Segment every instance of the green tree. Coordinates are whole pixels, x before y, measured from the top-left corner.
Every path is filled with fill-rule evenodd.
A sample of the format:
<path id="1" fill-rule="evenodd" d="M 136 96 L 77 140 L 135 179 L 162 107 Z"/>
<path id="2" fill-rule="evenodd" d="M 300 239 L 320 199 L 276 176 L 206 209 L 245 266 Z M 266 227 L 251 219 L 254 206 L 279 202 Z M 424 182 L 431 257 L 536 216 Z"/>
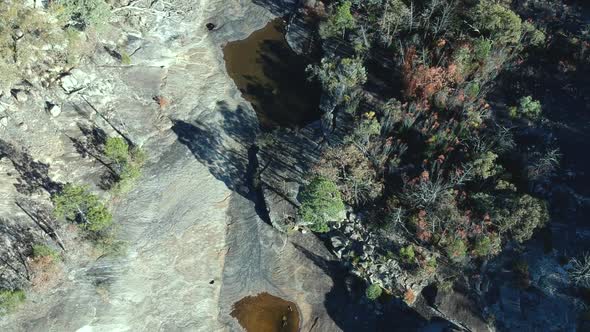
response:
<path id="1" fill-rule="evenodd" d="M 367 298 L 374 301 L 378 299 L 382 294 L 382 289 L 380 285 L 375 283 L 374 283 L 367 287 L 365 294 Z"/>
<path id="2" fill-rule="evenodd" d="M 367 78 L 367 75 L 361 59 L 355 58 L 322 58 L 320 65 L 314 66 L 309 66 L 307 70 L 311 78 L 317 78 L 320 82 L 324 91 L 332 96 L 340 102 L 345 94 L 365 83 Z"/>
<path id="3" fill-rule="evenodd" d="M 327 232 L 329 229 L 329 223 L 337 221 L 343 217 L 345 207 L 338 188 L 334 182 L 322 177 L 316 177 L 308 184 L 300 194 L 301 201 L 301 205 L 299 209 L 299 213 L 300 217 L 305 223 L 310 225 L 310 229 L 315 232 Z"/>
<path id="4" fill-rule="evenodd" d="M 54 205 L 54 213 L 56 217 L 65 219 L 74 222 L 80 223 L 81 227 L 92 232 L 98 232 L 103 230 L 112 224 L 112 216 L 105 205 L 100 200 L 96 195 L 92 194 L 86 186 L 78 186 L 71 184 L 66 184 L 62 192 L 53 196 L 52 198 Z"/>
<path id="5" fill-rule="evenodd" d="M 473 175 L 477 177 L 482 179 L 486 179 L 490 177 L 498 174 L 502 171 L 502 167 L 496 164 L 497 156 L 494 152 L 488 151 L 481 154 L 476 160 L 472 162 L 473 170 Z"/>
<path id="6" fill-rule="evenodd" d="M 321 24 L 319 32 L 321 37 L 325 39 L 331 37 L 340 35 L 344 36 L 346 30 L 353 28 L 356 24 L 355 20 L 351 13 L 351 5 L 352 5 L 350 1 L 343 1 L 340 5 L 336 7 L 334 13 L 329 17 L 327 21 Z"/>
<path id="7" fill-rule="evenodd" d="M 522 21 L 520 17 L 514 12 L 508 8 L 498 3 L 488 0 L 481 0 L 475 8 L 471 12 L 471 17 L 473 21 L 473 26 L 497 43 L 503 45 L 514 45 L 519 43 L 523 32 Z"/>
<path id="8" fill-rule="evenodd" d="M 105 156 L 113 162 L 115 166 L 114 168 L 117 173 L 117 181 L 112 189 L 114 193 L 120 194 L 126 192 L 131 189 L 141 174 L 141 169 L 145 160 L 145 153 L 139 148 L 130 148 L 126 141 L 120 137 L 111 137 L 107 139 L 105 146 Z"/>
<path id="9" fill-rule="evenodd" d="M 401 0 L 386 0 L 384 4 L 378 26 L 381 42 L 387 46 L 391 46 L 394 37 L 403 26 L 404 22 L 408 21 L 409 23 L 411 16 L 411 12 L 407 5 Z"/>
<path id="10" fill-rule="evenodd" d="M 129 147 L 127 143 L 123 138 L 119 137 L 109 137 L 106 141 L 104 150 L 106 156 L 112 161 L 120 165 L 127 163 L 129 156 Z"/>
<path id="11" fill-rule="evenodd" d="M 508 198 L 504 199 L 501 206 L 505 207 L 499 210 L 497 214 L 499 222 L 499 227 L 500 231 L 509 233 L 517 242 L 522 242 L 531 238 L 535 229 L 543 226 L 549 221 L 549 216 L 546 202 L 525 194 L 516 198 Z"/>

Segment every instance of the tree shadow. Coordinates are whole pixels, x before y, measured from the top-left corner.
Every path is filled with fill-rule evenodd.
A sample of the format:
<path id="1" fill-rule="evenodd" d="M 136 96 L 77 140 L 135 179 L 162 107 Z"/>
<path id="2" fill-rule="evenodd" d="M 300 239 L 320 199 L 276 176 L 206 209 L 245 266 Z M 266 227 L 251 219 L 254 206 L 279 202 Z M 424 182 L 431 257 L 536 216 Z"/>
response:
<path id="1" fill-rule="evenodd" d="M 18 181 L 14 185 L 19 193 L 29 195 L 44 190 L 51 194 L 58 192 L 62 189 L 63 185 L 60 183 L 53 181 L 49 175 L 49 165 L 35 160 L 27 152 L 19 150 L 9 143 L 0 139 L 0 159 L 6 157 L 11 161 L 19 175 Z"/>
<path id="2" fill-rule="evenodd" d="M 248 150 L 255 140 L 257 129 L 257 123 L 241 106 L 234 110 L 230 110 L 225 102 L 218 102 L 216 112 L 220 113 L 223 120 L 220 129 L 214 124 L 209 124 L 196 120 L 191 123 L 180 120 L 173 120 L 172 130 L 176 133 L 179 142 L 187 146 L 194 156 L 207 167 L 213 176 L 219 180 L 223 181 L 228 188 L 237 192 L 247 198 L 252 199 L 251 180 L 253 171 L 249 169 L 250 160 L 248 154 Z"/>
<path id="3" fill-rule="evenodd" d="M 400 301 L 396 302 L 391 300 L 381 304 L 381 314 L 377 314 L 375 304 L 368 302 L 364 296 L 364 283 L 355 276 L 337 260 L 329 260 L 314 253 L 299 245 L 293 243 L 293 245 L 325 273 L 332 278 L 334 286 L 325 297 L 324 304 L 328 313 L 340 329 L 344 331 L 416 331 L 430 322 Z"/>
<path id="4" fill-rule="evenodd" d="M 118 174 L 109 162 L 104 157 L 104 149 L 108 136 L 104 130 L 94 125 L 91 127 L 80 123 L 76 123 L 82 135 L 80 138 L 68 136 L 76 151 L 84 158 L 91 157 L 109 170 L 101 176 L 98 186 L 104 190 L 108 190 L 112 188 L 115 183 L 119 180 Z"/>
<path id="5" fill-rule="evenodd" d="M 269 10 L 272 13 L 277 16 L 284 16 L 294 12 L 299 6 L 300 1 L 296 0 L 253 0 L 254 3 Z"/>
<path id="6" fill-rule="evenodd" d="M 105 131 L 100 128 L 96 126 L 90 127 L 80 123 L 76 124 L 83 136 L 83 139 L 79 139 L 70 137 L 71 142 L 72 141 L 77 152 L 81 154 L 82 157 L 86 157 L 91 156 L 96 158 L 96 156 L 100 156 L 104 154 L 104 148 L 107 139 L 107 135 Z"/>
<path id="7" fill-rule="evenodd" d="M 39 240 L 27 225 L 9 220 L 0 218 L 0 240 L 3 244 L 0 248 L 0 289 L 9 289 L 7 290 L 21 289 L 27 286 L 31 279 L 31 273 L 28 265 L 28 261 L 27 257 L 31 255 L 31 244 Z"/>

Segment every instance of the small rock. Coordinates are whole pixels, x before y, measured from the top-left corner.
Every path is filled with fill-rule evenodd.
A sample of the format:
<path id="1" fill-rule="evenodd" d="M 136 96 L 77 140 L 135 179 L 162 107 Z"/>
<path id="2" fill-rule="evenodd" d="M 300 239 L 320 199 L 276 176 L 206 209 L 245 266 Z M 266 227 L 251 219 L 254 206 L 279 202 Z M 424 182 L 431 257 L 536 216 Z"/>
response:
<path id="1" fill-rule="evenodd" d="M 18 101 L 20 102 L 24 102 L 28 100 L 28 97 L 25 91 L 21 90 L 13 90 L 12 93 L 13 97 Z"/>
<path id="2" fill-rule="evenodd" d="M 61 80 L 61 86 L 65 91 L 69 93 L 77 89 L 78 87 L 78 81 L 72 76 L 74 75 L 70 75 L 63 77 Z"/>
<path id="3" fill-rule="evenodd" d="M 28 125 L 24 122 L 22 122 L 18 125 L 21 130 L 26 131 L 28 129 Z"/>
<path id="4" fill-rule="evenodd" d="M 1 118 L 0 119 L 0 126 L 5 127 L 9 126 L 8 125 L 8 117 L 3 117 Z"/>
<path id="5" fill-rule="evenodd" d="M 53 117 L 55 117 L 59 116 L 62 110 L 60 106 L 53 104 L 49 104 L 48 109 L 48 110 Z"/>

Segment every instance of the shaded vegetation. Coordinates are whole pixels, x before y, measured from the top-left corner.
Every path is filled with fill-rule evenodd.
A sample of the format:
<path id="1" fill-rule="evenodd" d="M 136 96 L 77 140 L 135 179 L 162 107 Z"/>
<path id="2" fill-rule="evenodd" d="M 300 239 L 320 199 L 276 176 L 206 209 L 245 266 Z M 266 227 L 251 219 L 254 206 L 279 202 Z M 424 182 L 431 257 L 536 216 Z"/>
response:
<path id="1" fill-rule="evenodd" d="M 105 205 L 98 196 L 90 192 L 88 186 L 79 186 L 71 184 L 66 184 L 61 192 L 53 196 L 52 200 L 54 204 L 54 213 L 57 218 L 62 218 L 80 225 L 84 229 L 92 233 L 97 233 L 109 227 L 112 223 L 112 216 Z"/>

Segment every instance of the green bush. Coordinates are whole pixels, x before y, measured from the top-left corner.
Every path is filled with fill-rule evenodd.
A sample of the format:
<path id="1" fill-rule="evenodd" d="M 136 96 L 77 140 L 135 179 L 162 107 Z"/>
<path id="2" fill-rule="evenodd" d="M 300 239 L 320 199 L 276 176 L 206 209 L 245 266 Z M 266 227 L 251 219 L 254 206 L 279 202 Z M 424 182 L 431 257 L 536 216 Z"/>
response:
<path id="1" fill-rule="evenodd" d="M 367 78 L 367 73 L 362 60 L 358 58 L 343 58 L 339 59 L 333 58 L 322 58 L 321 63 L 315 66 L 309 65 L 306 70 L 310 74 L 310 78 L 317 78 L 320 82 L 324 91 L 328 93 L 332 96 L 340 103 L 345 95 L 366 82 Z"/>
<path id="2" fill-rule="evenodd" d="M 345 210 L 344 204 L 342 200 L 341 195 L 335 183 L 323 177 L 316 177 L 308 184 L 300 194 L 301 204 L 299 211 L 300 218 L 306 223 L 310 225 L 310 229 L 315 232 L 327 232 L 329 229 L 329 223 L 336 221 L 341 218 Z"/>
<path id="3" fill-rule="evenodd" d="M 502 167 L 496 164 L 496 160 L 498 156 L 494 153 L 490 151 L 483 153 L 472 163 L 473 169 L 473 174 L 478 177 L 482 179 L 486 179 L 496 175 L 502 171 Z"/>
<path id="4" fill-rule="evenodd" d="M 541 104 L 538 100 L 533 100 L 531 96 L 525 96 L 527 97 L 522 97 L 519 101 L 518 107 L 514 107 L 510 108 L 510 116 L 514 118 L 522 118 L 522 117 L 534 120 L 538 119 L 541 115 L 542 109 Z"/>
<path id="5" fill-rule="evenodd" d="M 100 27 L 107 23 L 111 15 L 111 6 L 104 1 L 106 0 L 58 0 L 53 2 L 53 8 L 58 15 L 65 21 L 67 25 L 83 30 L 89 27 Z"/>
<path id="6" fill-rule="evenodd" d="M 38 244 L 34 245 L 33 246 L 33 255 L 35 258 L 46 257 L 51 257 L 51 258 L 54 262 L 59 260 L 60 256 L 58 252 L 54 249 L 46 245 Z"/>
<path id="7" fill-rule="evenodd" d="M 107 139 L 105 146 L 105 154 L 107 158 L 111 160 L 114 164 L 116 172 L 117 180 L 112 189 L 113 193 L 118 194 L 124 193 L 130 190 L 141 175 L 141 170 L 146 158 L 145 153 L 140 149 L 136 147 L 130 149 L 126 141 L 120 137 L 111 137 Z"/>
<path id="8" fill-rule="evenodd" d="M 402 261 L 403 262 L 407 264 L 413 264 L 415 261 L 415 253 L 412 245 L 407 245 L 409 246 L 403 247 L 401 248 L 399 254 Z"/>
<path id="9" fill-rule="evenodd" d="M 479 83 L 475 82 L 471 82 L 466 86 L 465 91 L 465 95 L 470 98 L 475 98 L 479 95 L 480 91 L 480 87 Z"/>
<path id="10" fill-rule="evenodd" d="M 445 249 L 448 257 L 452 259 L 457 261 L 461 260 L 466 256 L 467 248 L 465 243 L 466 242 L 459 238 L 457 238 L 447 243 Z"/>
<path id="11" fill-rule="evenodd" d="M 501 249 L 501 241 L 499 236 L 492 234 L 488 234 L 487 236 L 477 239 L 474 245 L 473 254 L 478 257 L 485 257 L 497 254 Z"/>
<path id="12" fill-rule="evenodd" d="M 78 223 L 86 230 L 93 232 L 98 232 L 104 230 L 112 224 L 112 216 L 106 207 L 96 195 L 92 194 L 86 186 L 78 186 L 70 184 L 66 184 L 63 190 L 52 197 L 54 205 L 54 215 L 59 218 L 64 218 L 69 221 Z"/>
<path id="13" fill-rule="evenodd" d="M 118 164 L 123 164 L 127 162 L 129 157 L 129 148 L 127 142 L 123 138 L 119 137 L 109 137 L 106 141 L 105 145 L 105 149 L 104 149 L 106 157 L 112 161 Z"/>
<path id="14" fill-rule="evenodd" d="M 474 45 L 474 53 L 475 59 L 482 62 L 487 60 L 491 53 L 492 48 L 492 44 L 493 44 L 491 40 L 484 38 L 479 38 L 475 40 Z"/>
<path id="15" fill-rule="evenodd" d="M 378 299 L 382 294 L 382 289 L 380 285 L 376 284 L 372 284 L 368 287 L 367 288 L 365 293 L 367 298 L 374 301 Z"/>
<path id="16" fill-rule="evenodd" d="M 13 310 L 25 300 L 25 293 L 21 290 L 8 290 L 2 289 L 0 292 L 0 314 L 7 313 Z"/>

